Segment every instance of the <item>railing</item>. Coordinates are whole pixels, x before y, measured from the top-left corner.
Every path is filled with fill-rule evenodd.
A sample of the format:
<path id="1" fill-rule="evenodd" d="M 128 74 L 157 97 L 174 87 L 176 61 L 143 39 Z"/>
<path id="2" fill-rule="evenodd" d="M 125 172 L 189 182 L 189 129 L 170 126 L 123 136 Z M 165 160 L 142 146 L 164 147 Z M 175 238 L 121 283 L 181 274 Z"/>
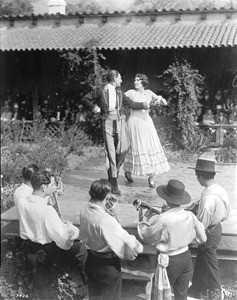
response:
<path id="1" fill-rule="evenodd" d="M 232 135 L 237 134 L 237 124 L 214 124 L 212 125 L 199 125 L 200 128 L 207 129 L 214 129 L 216 130 L 215 135 L 216 133 L 216 146 L 218 147 L 223 145 L 226 139 L 226 138 L 230 138 Z M 226 130 L 228 134 L 225 133 L 225 129 Z"/>
<path id="2" fill-rule="evenodd" d="M 11 139 L 14 140 L 26 141 L 30 141 L 34 139 L 34 124 L 32 120 L 27 120 L 19 121 L 21 120 L 17 121 L 2 121 L 1 124 L 1 133 L 4 135 L 8 134 Z M 47 128 L 47 135 L 51 137 L 53 137 L 58 134 L 59 134 L 60 128 L 60 122 L 51 123 L 49 122 L 45 122 L 45 124 Z"/>
<path id="3" fill-rule="evenodd" d="M 1 121 L 1 133 L 2 137 L 7 136 L 12 140 L 16 141 L 16 140 L 25 142 L 26 141 L 33 141 L 36 133 L 35 130 L 37 130 L 37 125 L 34 129 L 34 121 L 30 120 L 19 120 L 15 121 Z M 43 121 L 45 125 L 45 129 L 48 137 L 52 137 L 59 136 L 63 130 L 73 124 L 67 124 L 67 123 L 63 121 L 49 122 L 42 120 Z M 83 122 L 83 124 L 78 122 L 76 125 L 81 129 L 84 129 L 85 125 Z"/>

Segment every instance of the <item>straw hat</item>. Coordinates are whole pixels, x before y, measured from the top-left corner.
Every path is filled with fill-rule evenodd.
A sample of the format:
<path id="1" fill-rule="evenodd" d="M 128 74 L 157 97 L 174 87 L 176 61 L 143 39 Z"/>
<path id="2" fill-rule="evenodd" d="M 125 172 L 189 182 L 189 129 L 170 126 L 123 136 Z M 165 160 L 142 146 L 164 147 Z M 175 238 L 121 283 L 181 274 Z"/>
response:
<path id="1" fill-rule="evenodd" d="M 209 172 L 213 173 L 216 172 L 215 169 L 215 160 L 211 160 L 198 158 L 196 163 L 196 167 L 189 167 L 187 168 L 193 169 L 198 171 Z"/>

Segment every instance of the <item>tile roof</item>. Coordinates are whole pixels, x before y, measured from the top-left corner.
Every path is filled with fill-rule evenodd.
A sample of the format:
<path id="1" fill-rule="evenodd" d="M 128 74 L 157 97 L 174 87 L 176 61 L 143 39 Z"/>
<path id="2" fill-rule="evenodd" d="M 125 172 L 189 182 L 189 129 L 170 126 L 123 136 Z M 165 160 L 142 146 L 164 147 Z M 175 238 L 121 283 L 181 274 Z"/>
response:
<path id="1" fill-rule="evenodd" d="M 216 18 L 203 20 L 192 18 L 176 21 L 169 21 L 165 19 L 159 22 L 145 22 L 141 21 L 142 16 L 138 21 L 127 22 L 122 20 L 120 21 L 107 22 L 99 24 L 93 20 L 80 24 L 71 22 L 69 17 L 66 18 L 66 23 L 62 22 L 59 26 L 52 23 L 40 23 L 35 26 L 31 25 L 28 20 L 16 21 L 22 23 L 16 26 L 2 25 L 1 32 L 1 50 L 6 51 L 12 50 L 73 49 L 80 49 L 85 47 L 85 43 L 91 40 L 95 40 L 97 49 L 126 49 L 161 48 L 208 47 L 237 46 L 237 13 L 235 17 L 227 18 Z"/>

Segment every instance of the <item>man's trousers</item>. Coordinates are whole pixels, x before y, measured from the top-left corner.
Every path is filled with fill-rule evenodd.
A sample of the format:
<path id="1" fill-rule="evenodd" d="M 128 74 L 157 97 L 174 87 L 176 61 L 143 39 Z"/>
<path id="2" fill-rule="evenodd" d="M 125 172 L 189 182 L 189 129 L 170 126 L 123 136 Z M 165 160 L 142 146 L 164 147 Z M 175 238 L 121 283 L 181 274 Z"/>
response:
<path id="1" fill-rule="evenodd" d="M 111 257 L 99 257 L 95 255 L 88 249 L 88 256 L 86 264 L 86 275 L 88 276 L 88 280 L 89 300 L 121 300 L 121 290 L 122 284 L 121 269 L 120 260 L 117 256 Z"/>
<path id="2" fill-rule="evenodd" d="M 194 271 L 192 283 L 192 290 L 196 292 L 206 292 L 207 290 L 212 291 L 216 289 L 221 289 L 220 282 L 218 265 L 217 252 L 217 248 L 220 242 L 222 233 L 222 229 L 221 224 L 217 225 L 207 229 L 206 233 L 207 237 L 207 241 L 203 244 L 198 246 L 197 257 L 196 259 Z"/>
<path id="3" fill-rule="evenodd" d="M 192 265 L 191 254 L 189 250 L 188 250 L 183 253 L 177 255 L 171 256 L 169 256 L 169 264 L 167 268 L 167 273 L 170 283 L 171 286 L 173 287 L 174 295 L 175 300 L 185 300 L 187 299 L 187 295 L 189 283 L 190 279 L 191 281 L 192 271 Z"/>
<path id="4" fill-rule="evenodd" d="M 65 250 L 61 249 L 53 242 L 44 245 L 27 240 L 25 248 L 26 252 L 26 261 L 29 268 L 34 273 L 36 272 L 38 263 L 44 263 L 47 265 L 52 265 L 56 263 L 69 265 L 70 266 L 77 266 L 84 280 L 85 278 L 84 274 L 85 270 L 85 265 L 87 257 L 87 250 L 85 245 L 80 241 L 75 241 L 69 250 Z"/>
<path id="5" fill-rule="evenodd" d="M 106 155 L 106 164 L 108 172 L 110 178 L 117 178 L 118 176 L 119 171 L 120 167 L 124 161 L 125 157 L 125 155 L 120 155 L 116 154 L 116 150 L 118 145 L 119 137 L 118 131 L 119 131 L 121 121 L 119 119 L 118 115 L 114 115 L 110 116 L 110 114 L 106 119 L 102 121 L 102 125 L 103 135 L 105 145 Z"/>

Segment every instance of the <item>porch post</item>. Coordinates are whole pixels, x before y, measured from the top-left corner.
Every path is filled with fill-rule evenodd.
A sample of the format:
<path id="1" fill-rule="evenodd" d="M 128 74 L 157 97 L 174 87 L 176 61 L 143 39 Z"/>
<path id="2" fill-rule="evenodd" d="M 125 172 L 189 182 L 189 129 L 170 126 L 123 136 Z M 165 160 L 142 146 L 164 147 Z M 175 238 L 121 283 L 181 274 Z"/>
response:
<path id="1" fill-rule="evenodd" d="M 216 135 L 216 142 L 217 146 L 219 146 L 223 145 L 224 136 L 223 127 L 220 123 L 217 128 Z"/>

